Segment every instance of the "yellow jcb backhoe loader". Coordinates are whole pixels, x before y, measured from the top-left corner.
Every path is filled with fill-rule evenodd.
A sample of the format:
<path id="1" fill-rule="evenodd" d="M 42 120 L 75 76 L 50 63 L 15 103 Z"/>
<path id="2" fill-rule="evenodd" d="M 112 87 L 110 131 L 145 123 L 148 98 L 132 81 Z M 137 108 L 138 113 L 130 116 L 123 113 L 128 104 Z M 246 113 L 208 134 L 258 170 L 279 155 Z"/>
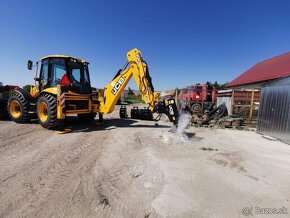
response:
<path id="1" fill-rule="evenodd" d="M 29 93 L 19 88 L 14 90 L 8 101 L 7 109 L 11 119 L 18 123 L 25 123 L 30 121 L 33 117 L 37 117 L 40 124 L 45 128 L 50 129 L 54 129 L 58 128 L 59 132 L 64 132 L 64 123 L 66 116 L 77 115 L 79 119 L 87 121 L 93 120 L 98 112 L 101 121 L 103 116 L 101 115 L 111 113 L 114 109 L 118 99 L 131 78 L 133 76 L 140 91 L 143 100 L 149 107 L 149 111 L 166 114 L 169 117 L 170 121 L 176 124 L 178 117 L 178 113 L 174 99 L 159 101 L 160 93 L 154 91 L 147 64 L 143 59 L 141 53 L 138 49 L 133 49 L 127 53 L 127 62 L 123 69 L 118 72 L 111 82 L 106 85 L 103 93 L 93 94 L 91 86 L 88 65 L 86 61 L 69 56 L 61 55 L 52 55 L 44 57 L 36 63 L 35 86 L 32 86 Z M 29 60 L 27 66 L 30 71 L 33 66 L 33 62 Z M 37 73 L 40 66 L 40 74 Z"/>

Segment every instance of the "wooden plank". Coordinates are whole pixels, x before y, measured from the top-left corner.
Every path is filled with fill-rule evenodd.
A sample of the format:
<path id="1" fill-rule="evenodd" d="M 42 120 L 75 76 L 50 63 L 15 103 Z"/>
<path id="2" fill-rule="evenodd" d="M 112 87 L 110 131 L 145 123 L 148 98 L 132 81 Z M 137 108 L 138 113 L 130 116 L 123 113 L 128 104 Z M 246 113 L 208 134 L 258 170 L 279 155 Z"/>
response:
<path id="1" fill-rule="evenodd" d="M 252 90 L 251 103 L 250 111 L 249 120 L 253 119 L 252 118 L 253 112 L 254 98 L 254 89 Z"/>

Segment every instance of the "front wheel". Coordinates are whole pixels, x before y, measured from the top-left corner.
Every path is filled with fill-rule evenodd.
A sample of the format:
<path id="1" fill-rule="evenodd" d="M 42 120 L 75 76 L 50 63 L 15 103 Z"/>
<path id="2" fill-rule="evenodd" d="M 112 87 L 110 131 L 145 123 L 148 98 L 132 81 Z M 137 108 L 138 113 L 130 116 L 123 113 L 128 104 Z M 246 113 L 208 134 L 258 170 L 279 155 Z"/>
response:
<path id="1" fill-rule="evenodd" d="M 57 102 L 55 97 L 51 95 L 47 94 L 43 94 L 45 95 L 40 96 L 38 100 L 37 107 L 37 114 L 39 122 L 41 126 L 48 129 L 52 129 L 56 128 L 57 124 Z"/>

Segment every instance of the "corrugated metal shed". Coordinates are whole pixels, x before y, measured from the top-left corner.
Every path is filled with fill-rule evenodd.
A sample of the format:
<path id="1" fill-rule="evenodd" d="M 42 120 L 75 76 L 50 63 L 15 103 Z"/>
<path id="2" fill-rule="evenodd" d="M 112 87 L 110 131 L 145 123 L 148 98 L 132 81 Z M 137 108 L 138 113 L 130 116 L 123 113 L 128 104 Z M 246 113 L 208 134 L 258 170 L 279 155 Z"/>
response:
<path id="1" fill-rule="evenodd" d="M 290 76 L 290 52 L 286 53 L 266 60 L 257 64 L 253 67 L 239 76 L 227 85 L 227 87 L 233 87 L 248 84 L 255 83 L 272 80 Z"/>
<path id="2" fill-rule="evenodd" d="M 277 138 L 285 142 L 290 143 L 290 77 L 283 79 L 269 84 L 262 89 L 259 112 L 258 124 L 257 128 L 257 132 Z"/>

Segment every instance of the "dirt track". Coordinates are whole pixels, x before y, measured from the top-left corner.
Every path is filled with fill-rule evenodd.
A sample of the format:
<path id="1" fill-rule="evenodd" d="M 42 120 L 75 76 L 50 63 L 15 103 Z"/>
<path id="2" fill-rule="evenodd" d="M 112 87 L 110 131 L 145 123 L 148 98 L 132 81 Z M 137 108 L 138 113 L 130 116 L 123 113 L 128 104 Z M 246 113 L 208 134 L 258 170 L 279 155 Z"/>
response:
<path id="1" fill-rule="evenodd" d="M 214 130 L 191 127 L 185 131 L 190 138 L 188 142 L 179 142 L 165 143 L 161 135 L 169 130 L 171 124 L 165 121 L 160 121 L 158 126 L 149 121 L 120 120 L 115 113 L 106 117 L 104 126 L 78 124 L 77 119 L 71 119 L 69 123 L 73 125 L 73 132 L 65 135 L 58 135 L 52 131 L 45 130 L 36 123 L 19 125 L 9 121 L 0 121 L 0 217 L 168 217 L 243 217 L 242 211 L 243 207 L 285 207 L 290 211 L 290 146 L 276 141 L 270 141 L 253 132 L 226 130 Z M 212 151 L 199 149 L 203 147 L 217 149 Z"/>

